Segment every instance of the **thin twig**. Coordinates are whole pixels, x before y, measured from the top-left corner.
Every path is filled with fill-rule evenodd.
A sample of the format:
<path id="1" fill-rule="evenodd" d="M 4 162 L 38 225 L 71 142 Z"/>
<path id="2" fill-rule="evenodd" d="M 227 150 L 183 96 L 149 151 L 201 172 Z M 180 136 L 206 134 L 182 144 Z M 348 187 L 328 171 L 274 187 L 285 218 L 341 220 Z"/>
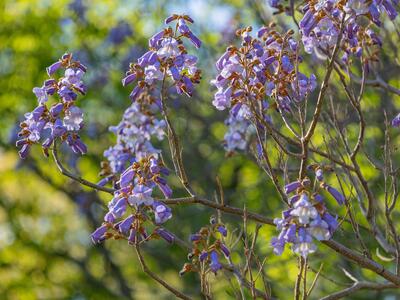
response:
<path id="1" fill-rule="evenodd" d="M 391 283 L 381 283 L 367 282 L 359 281 L 355 283 L 350 287 L 321 298 L 321 300 L 334 300 L 343 298 L 347 296 L 349 296 L 358 291 L 364 289 L 377 290 L 390 289 L 397 288 L 395 284 Z"/>
<path id="2" fill-rule="evenodd" d="M 143 271 L 153 279 L 164 287 L 177 297 L 181 299 L 189 300 L 193 299 L 192 298 L 184 294 L 173 287 L 163 280 L 149 269 L 141 253 L 139 245 L 135 244 L 135 247 L 137 255 Z"/>
<path id="3" fill-rule="evenodd" d="M 52 155 L 57 166 L 62 175 L 66 176 L 82 184 L 92 188 L 96 190 L 106 192 L 110 194 L 114 194 L 115 190 L 111 188 L 104 187 L 91 182 L 80 177 L 72 173 L 65 168 L 58 157 L 57 144 L 55 140 L 54 145 L 52 151 Z"/>

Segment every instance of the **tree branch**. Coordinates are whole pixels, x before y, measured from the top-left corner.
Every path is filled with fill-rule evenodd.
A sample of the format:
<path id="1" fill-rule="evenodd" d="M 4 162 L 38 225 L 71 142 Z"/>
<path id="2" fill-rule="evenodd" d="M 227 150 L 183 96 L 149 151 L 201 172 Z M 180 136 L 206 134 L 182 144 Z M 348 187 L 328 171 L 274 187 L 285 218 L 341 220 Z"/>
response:
<path id="1" fill-rule="evenodd" d="M 192 298 L 184 294 L 168 284 L 168 283 L 163 280 L 149 269 L 141 253 L 139 245 L 136 244 L 135 247 L 137 255 L 143 271 L 148 275 L 154 280 L 160 284 L 165 288 L 168 290 L 177 297 L 181 299 L 189 300 L 193 299 Z"/>
<path id="2" fill-rule="evenodd" d="M 82 184 L 92 188 L 96 190 L 106 192 L 112 194 L 114 194 L 114 189 L 101 186 L 84 179 L 72 173 L 65 168 L 61 162 L 58 156 L 57 145 L 56 141 L 54 141 L 54 145 L 52 151 L 52 155 L 55 162 L 58 168 L 62 175 L 66 176 Z"/>
<path id="3" fill-rule="evenodd" d="M 357 282 L 356 282 L 350 287 L 324 297 L 320 299 L 323 300 L 333 300 L 340 299 L 347 296 L 351 295 L 356 292 L 363 289 L 375 290 L 392 289 L 397 288 L 395 284 L 391 283 L 379 283 L 369 282 L 359 281 Z"/>

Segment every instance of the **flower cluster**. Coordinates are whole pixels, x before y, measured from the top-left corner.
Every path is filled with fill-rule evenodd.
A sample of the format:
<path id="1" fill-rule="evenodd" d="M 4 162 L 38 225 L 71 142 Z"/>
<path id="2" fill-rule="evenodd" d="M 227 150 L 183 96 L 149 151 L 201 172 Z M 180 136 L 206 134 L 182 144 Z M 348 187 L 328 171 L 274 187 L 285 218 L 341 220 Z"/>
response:
<path id="1" fill-rule="evenodd" d="M 157 187 L 167 199 L 173 194 L 164 177 L 169 173 L 160 159 L 160 151 L 152 146 L 151 139 L 154 135 L 161 140 L 164 135 L 164 121 L 158 120 L 155 115 L 160 103 L 152 96 L 144 93 L 125 111 L 122 122 L 111 129 L 117 136 L 117 144 L 105 151 L 104 155 L 108 158 L 108 162 L 103 162 L 101 175 L 106 176 L 99 184 L 103 185 L 112 180 L 119 179 L 114 184 L 117 189 L 108 206 L 109 210 L 104 219 L 104 223 L 92 235 L 93 242 L 97 243 L 109 238 L 127 238 L 130 243 L 148 239 L 156 236 L 160 236 L 170 242 L 173 242 L 173 235 L 163 228 L 156 228 L 152 235 L 148 236 L 144 226 L 150 214 L 154 214 L 154 223 L 161 224 L 172 217 L 171 209 L 160 202 L 154 200 L 152 196 L 153 190 Z M 116 222 L 126 214 L 129 207 L 131 213 L 125 220 Z M 121 228 L 121 224 L 126 225 Z"/>
<path id="2" fill-rule="evenodd" d="M 271 244 L 276 255 L 280 255 L 283 251 L 286 243 L 292 244 L 292 250 L 305 258 L 311 253 L 316 252 L 316 246 L 313 242 L 313 238 L 320 240 L 329 240 L 338 226 L 337 220 L 328 212 L 324 203 L 324 199 L 319 190 L 321 189 L 326 190 L 329 194 L 333 196 L 339 205 L 343 205 L 345 201 L 344 196 L 337 190 L 324 182 L 323 173 L 323 169 L 319 166 L 312 166 L 315 172 L 315 177 L 320 184 L 315 186 L 315 190 L 311 190 L 311 181 L 307 178 L 301 181 L 291 182 L 285 186 L 285 194 L 296 193 L 289 199 L 290 208 L 282 213 L 282 218 L 276 218 L 274 222 L 280 232 L 279 236 L 272 239 Z"/>
<path id="3" fill-rule="evenodd" d="M 149 41 L 149 51 L 139 58 L 137 63 L 131 65 L 122 81 L 123 87 L 137 81 L 137 85 L 129 95 L 133 103 L 125 112 L 122 120 L 118 126 L 109 128 L 117 135 L 117 144 L 105 151 L 104 155 L 109 161 L 102 164 L 102 175 L 107 176 L 100 184 L 105 184 L 117 174 L 121 174 L 128 164 L 145 157 L 158 158 L 160 151 L 151 144 L 151 137 L 156 136 L 160 141 L 164 136 L 165 122 L 156 118 L 156 113 L 163 108 L 160 96 L 160 92 L 157 86 L 157 82 L 164 82 L 168 77 L 172 79 L 178 93 L 184 93 L 191 96 L 194 90 L 194 84 L 199 82 L 200 72 L 196 66 L 197 60 L 195 56 L 187 54 L 187 50 L 183 44 L 183 38 L 187 38 L 198 48 L 201 44 L 200 40 L 192 33 L 187 24 L 194 22 L 189 16 L 172 15 L 166 19 L 166 24 L 177 21 L 175 32 L 170 26 L 151 37 Z"/>
<path id="4" fill-rule="evenodd" d="M 249 115 L 256 115 L 265 121 L 270 122 L 266 112 L 270 106 L 266 98 L 271 97 L 275 104 L 281 112 L 288 112 L 291 108 L 291 103 L 301 101 L 316 88 L 316 78 L 313 74 L 309 77 L 297 71 L 295 66 L 302 61 L 298 54 L 298 43 L 292 38 L 293 30 L 281 35 L 276 31 L 273 24 L 260 29 L 257 33 L 257 39 L 251 36 L 252 27 L 248 27 L 237 31 L 237 35 L 242 38 L 241 47 L 230 46 L 218 60 L 216 64 L 218 75 L 212 82 L 218 89 L 213 100 L 213 105 L 219 110 L 230 109 L 230 116 L 227 122 L 229 128 L 228 133 L 225 137 L 226 143 L 230 151 L 232 148 L 245 149 L 245 143 L 231 143 L 241 136 L 245 136 L 250 123 L 243 119 L 249 119 Z"/>
<path id="5" fill-rule="evenodd" d="M 87 149 L 77 133 L 83 127 L 83 113 L 75 104 L 78 94 L 84 95 L 87 89 L 81 80 L 86 71 L 86 67 L 78 61 L 73 60 L 72 54 L 64 54 L 61 59 L 47 68 L 47 73 L 49 77 L 44 83 L 42 87 L 35 87 L 32 92 L 37 96 L 38 106 L 31 112 L 25 114 L 25 120 L 20 124 L 21 130 L 19 134 L 20 139 L 16 142 L 17 147 L 21 147 L 19 154 L 21 158 L 26 158 L 32 145 L 38 143 L 43 139 L 42 147 L 45 155 L 48 156 L 48 150 L 56 139 L 59 138 L 67 143 L 75 153 L 80 154 L 86 153 Z M 64 76 L 57 79 L 54 76 L 59 69 L 65 69 Z M 51 106 L 48 104 L 50 96 L 54 96 L 58 100 L 53 102 Z"/>
<path id="6" fill-rule="evenodd" d="M 200 272 L 205 273 L 209 271 L 213 272 L 215 275 L 222 267 L 219 257 L 222 255 L 227 259 L 229 259 L 231 253 L 220 237 L 227 237 L 227 228 L 222 224 L 217 222 L 215 218 L 211 217 L 209 226 L 203 227 L 195 234 L 190 235 L 190 239 L 193 246 L 192 251 L 188 256 L 192 263 L 186 263 L 180 272 L 180 276 L 188 272 Z"/>
<path id="7" fill-rule="evenodd" d="M 120 123 L 116 126 L 109 127 L 111 131 L 117 135 L 117 143 L 105 151 L 104 155 L 109 161 L 102 163 L 102 175 L 107 176 L 117 174 L 121 174 L 126 168 L 128 164 L 134 162 L 135 159 L 139 160 L 148 156 L 152 156 L 156 158 L 161 151 L 155 148 L 151 142 L 152 137 L 155 137 L 159 140 L 163 140 L 165 133 L 165 121 L 157 119 L 156 113 L 159 108 L 156 99 L 150 95 L 142 94 L 138 101 L 133 103 L 126 110 Z"/>
<path id="8" fill-rule="evenodd" d="M 376 45 L 381 46 L 382 42 L 376 33 L 372 29 L 372 24 L 381 25 L 380 17 L 381 13 L 385 11 L 390 19 L 394 19 L 397 15 L 395 8 L 397 1 L 386 0 L 382 1 L 378 0 L 371 1 L 359 0 L 349 0 L 343 1 L 331 0 L 325 1 L 308 1 L 303 10 L 305 14 L 299 24 L 306 52 L 311 53 L 321 54 L 325 57 L 336 43 L 340 31 L 342 20 L 344 21 L 343 30 L 343 38 L 341 44 L 341 48 L 344 52 L 342 58 L 345 63 L 349 63 L 349 56 L 352 55 L 359 58 L 364 57 L 363 62 L 368 66 L 368 60 L 378 60 L 375 53 L 370 54 L 364 49 Z M 369 20 L 369 24 L 364 21 Z"/>
<path id="9" fill-rule="evenodd" d="M 155 236 L 160 236 L 169 242 L 174 240 L 173 235 L 163 228 L 156 227 L 152 235 L 149 236 L 145 228 L 146 221 L 150 220 L 149 214 L 154 215 L 154 224 L 159 225 L 169 220 L 172 216 L 171 209 L 161 202 L 154 200 L 152 196 L 153 190 L 156 186 L 163 193 L 166 198 L 170 197 L 173 192 L 162 175 L 168 175 L 168 171 L 155 157 L 149 156 L 135 162 L 122 173 L 117 184 L 119 188 L 114 194 L 113 198 L 108 205 L 108 211 L 104 218 L 104 222 L 92 235 L 92 239 L 94 243 L 98 243 L 110 238 L 114 238 L 118 239 L 123 238 L 127 239 L 130 243 L 134 243 L 140 240 L 148 240 Z M 128 214 L 125 219 L 119 220 Z"/>
<path id="10" fill-rule="evenodd" d="M 162 103 L 155 83 L 164 82 L 168 78 L 172 79 L 178 93 L 184 93 L 191 96 L 194 90 L 194 84 L 199 82 L 201 72 L 196 68 L 197 57 L 188 55 L 182 39 L 187 38 L 198 48 L 202 44 L 188 27 L 187 22 L 193 23 L 192 19 L 188 16 L 173 15 L 166 19 L 166 25 L 173 21 L 177 22 L 175 31 L 170 27 L 154 35 L 149 42 L 149 51 L 139 58 L 137 64 L 131 64 L 129 69 L 122 81 L 123 87 L 137 80 L 137 84 L 130 95 L 133 104 L 125 111 L 122 121 L 116 126 L 109 129 L 117 135 L 117 144 L 104 152 L 109 162 L 103 162 L 101 175 L 106 176 L 99 184 L 103 185 L 113 180 L 117 189 L 108 206 L 109 210 L 105 216 L 103 225 L 92 234 L 93 241 L 97 243 L 111 237 L 121 238 L 121 234 L 131 242 L 139 237 L 144 240 L 148 239 L 144 226 L 149 214 L 154 214 L 154 224 L 161 224 L 172 217 L 171 209 L 160 202 L 154 200 L 152 196 L 154 189 L 158 188 L 166 198 L 171 197 L 172 191 L 164 177 L 168 175 L 168 171 L 163 164 L 159 150 L 152 145 L 151 140 L 154 135 L 160 140 L 164 137 L 165 121 L 157 119 L 156 113 L 162 109 Z M 173 239 L 173 235 L 163 228 L 156 228 L 155 234 L 149 236 L 159 235 L 171 243 Z M 128 207 L 132 213 L 122 221 L 115 222 L 127 213 Z"/>
<path id="11" fill-rule="evenodd" d="M 225 149 L 229 152 L 233 152 L 236 150 L 245 150 L 251 137 L 253 127 L 251 126 L 249 109 L 247 105 L 237 106 L 238 111 L 232 110 L 231 109 L 229 117 L 225 120 L 225 124 L 228 128 L 228 129 L 224 137 L 224 143 Z"/>
<path id="12" fill-rule="evenodd" d="M 139 58 L 137 64 L 131 64 L 126 76 L 122 81 L 123 85 L 125 86 L 137 80 L 137 84 L 130 94 L 131 101 L 135 101 L 143 92 L 152 87 L 158 82 L 163 82 L 168 78 L 172 79 L 176 88 L 177 93 L 192 96 L 194 89 L 194 84 L 199 83 L 201 71 L 196 67 L 197 57 L 187 54 L 187 50 L 183 42 L 184 38 L 189 39 L 196 48 L 201 47 L 201 42 L 192 32 L 188 27 L 188 23 L 193 23 L 193 21 L 188 15 L 172 15 L 165 20 L 166 25 L 176 20 L 176 29 L 169 27 L 155 34 L 149 41 L 149 51 Z"/>
<path id="13" fill-rule="evenodd" d="M 124 219 L 114 223 L 109 220 L 107 220 L 91 234 L 91 236 L 93 243 L 97 244 L 111 238 L 116 239 L 124 239 L 128 241 L 128 243 L 132 245 L 154 239 L 162 238 L 169 243 L 173 243 L 175 239 L 174 235 L 163 227 L 157 225 L 152 229 L 152 233 L 148 234 L 145 224 L 149 217 L 142 210 L 135 210 Z M 150 210 L 156 215 L 160 214 L 157 211 L 163 210 L 165 215 L 171 216 L 170 211 L 162 203 L 154 201 L 152 206 L 146 207 Z M 110 220 L 114 217 L 108 216 Z"/>

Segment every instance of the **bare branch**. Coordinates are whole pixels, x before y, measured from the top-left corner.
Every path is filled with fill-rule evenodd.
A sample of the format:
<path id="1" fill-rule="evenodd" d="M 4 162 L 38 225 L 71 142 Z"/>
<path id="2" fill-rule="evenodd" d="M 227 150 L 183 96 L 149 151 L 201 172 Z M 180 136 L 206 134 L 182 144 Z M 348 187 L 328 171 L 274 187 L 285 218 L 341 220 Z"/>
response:
<path id="1" fill-rule="evenodd" d="M 137 255 L 143 271 L 148 275 L 154 280 L 160 284 L 165 288 L 168 290 L 177 297 L 181 299 L 189 300 L 193 299 L 192 298 L 184 294 L 173 287 L 163 280 L 158 276 L 150 270 L 145 262 L 144 258 L 141 253 L 139 245 L 136 244 L 135 247 Z"/>
<path id="2" fill-rule="evenodd" d="M 66 176 L 82 184 L 83 185 L 90 187 L 96 190 L 106 192 L 110 194 L 114 194 L 114 189 L 101 186 L 84 179 L 72 173 L 65 168 L 58 157 L 57 144 L 55 140 L 54 145 L 52 151 L 52 155 L 55 162 L 58 168 L 62 175 Z"/>
<path id="3" fill-rule="evenodd" d="M 392 289 L 397 288 L 395 284 L 391 283 L 377 283 L 369 282 L 359 281 L 354 283 L 351 287 L 347 288 L 344 289 L 340 291 L 321 298 L 321 300 L 334 300 L 343 298 L 347 296 L 351 295 L 356 292 L 363 289 L 376 290 Z"/>

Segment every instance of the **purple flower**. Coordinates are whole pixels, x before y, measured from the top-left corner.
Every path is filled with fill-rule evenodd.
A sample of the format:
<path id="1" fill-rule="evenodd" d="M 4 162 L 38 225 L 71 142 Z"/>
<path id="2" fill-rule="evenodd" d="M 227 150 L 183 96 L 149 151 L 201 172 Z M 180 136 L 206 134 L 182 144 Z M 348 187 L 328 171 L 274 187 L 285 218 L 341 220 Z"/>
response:
<path id="1" fill-rule="evenodd" d="M 65 72 L 64 77 L 61 82 L 65 85 L 68 86 L 73 86 L 78 87 L 82 85 L 82 84 L 81 80 L 85 72 L 80 69 L 75 69 L 69 68 L 65 70 Z"/>
<path id="2" fill-rule="evenodd" d="M 134 220 L 134 216 L 132 215 L 130 215 L 124 220 L 120 223 L 119 222 L 118 230 L 123 234 L 127 234 L 130 229 L 132 224 Z"/>
<path id="3" fill-rule="evenodd" d="M 308 224 L 310 219 L 310 218 L 315 219 L 318 215 L 318 213 L 314 206 L 309 202 L 308 196 L 304 193 L 300 195 L 300 199 L 294 204 L 294 208 L 290 213 L 290 215 L 295 216 L 297 216 L 300 223 L 301 224 Z"/>
<path id="4" fill-rule="evenodd" d="M 392 121 L 391 123 L 393 127 L 400 127 L 400 114 L 398 114 Z"/>
<path id="5" fill-rule="evenodd" d="M 323 184 L 322 187 L 328 191 L 335 199 L 339 205 L 343 205 L 345 202 L 345 198 L 339 191 L 332 187 L 326 184 Z"/>
<path id="6" fill-rule="evenodd" d="M 328 224 L 331 235 L 332 235 L 334 231 L 338 228 L 339 224 L 337 221 L 337 219 L 332 216 L 332 215 L 327 212 L 322 216 L 322 219 Z"/>
<path id="7" fill-rule="evenodd" d="M 168 24 L 173 21 L 176 20 L 179 16 L 175 14 L 174 14 L 170 16 L 165 19 L 165 24 Z"/>
<path id="8" fill-rule="evenodd" d="M 83 112 L 76 106 L 70 106 L 65 112 L 65 116 L 63 120 L 63 124 L 67 130 L 72 131 L 76 131 L 80 129 L 82 125 L 83 119 Z"/>
<path id="9" fill-rule="evenodd" d="M 161 31 L 155 34 L 150 38 L 149 43 L 149 47 L 153 48 L 157 48 L 160 41 L 163 38 L 164 34 L 164 30 Z"/>
<path id="10" fill-rule="evenodd" d="M 171 209 L 161 203 L 155 203 L 151 195 L 156 185 L 167 198 L 173 194 L 165 177 L 168 173 L 160 157 L 160 150 L 154 148 L 151 142 L 152 137 L 163 138 L 165 122 L 156 118 L 157 111 L 161 108 L 160 101 L 157 97 L 157 81 L 173 79 L 177 91 L 192 96 L 195 84 L 199 83 L 200 73 L 196 66 L 197 58 L 188 54 L 183 41 L 189 41 L 199 48 L 202 42 L 194 35 L 188 25 L 194 21 L 189 17 L 185 15 L 169 18 L 167 22 L 177 21 L 178 33 L 168 28 L 154 35 L 149 42 L 150 49 L 138 60 L 137 64 L 132 64 L 126 76 L 121 82 L 124 86 L 137 80 L 136 85 L 129 96 L 135 102 L 126 111 L 120 124 L 111 129 L 117 136 L 117 144 L 104 152 L 111 163 L 103 168 L 105 178 L 101 184 L 112 182 L 117 190 L 108 206 L 109 210 L 104 217 L 106 224 L 96 230 L 92 235 L 93 241 L 97 243 L 106 239 L 108 227 L 118 230 L 125 235 L 129 235 L 129 243 L 134 243 L 137 236 L 145 240 L 148 238 L 144 227 L 133 220 L 138 215 L 143 214 L 141 221 L 145 222 L 149 211 L 155 213 L 155 223 L 161 223 L 171 218 Z M 64 75 L 58 79 L 52 78 L 47 80 L 42 87 L 33 90 L 39 101 L 43 106 L 26 115 L 26 119 L 21 125 L 21 139 L 17 142 L 21 157 L 26 157 L 32 143 L 39 142 L 46 128 L 50 131 L 42 145 L 46 153 L 57 137 L 66 142 L 76 154 L 86 153 L 87 147 L 76 132 L 83 127 L 83 112 L 74 104 L 79 94 L 85 94 L 87 89 L 82 80 L 87 67 L 73 59 L 71 54 L 64 54 L 60 60 L 47 68 L 48 75 L 52 76 L 61 68 L 65 69 Z M 129 24 L 121 23 L 110 32 L 110 41 L 117 44 L 122 42 L 125 37 L 132 34 Z M 161 228 L 155 231 L 170 243 L 173 239 L 173 235 Z M 49 96 L 58 97 L 59 101 L 48 110 L 45 104 Z M 126 212 L 128 206 L 134 213 L 123 220 L 119 220 Z"/>
<path id="11" fill-rule="evenodd" d="M 198 241 L 202 239 L 202 236 L 199 234 L 194 234 L 190 235 L 190 241 L 193 242 Z"/>
<path id="12" fill-rule="evenodd" d="M 125 77 L 122 80 L 122 84 L 124 87 L 129 84 L 136 80 L 136 75 L 134 72 L 133 74 L 129 74 Z"/>
<path id="13" fill-rule="evenodd" d="M 221 243 L 220 246 L 221 251 L 224 255 L 226 259 L 229 259 L 230 255 L 230 251 L 229 250 L 226 246 L 225 244 Z"/>
<path id="14" fill-rule="evenodd" d="M 72 136 L 70 134 L 67 138 L 67 143 L 71 148 L 74 153 L 81 155 L 87 153 L 87 148 L 85 144 L 83 143 L 79 137 L 80 136 Z"/>
<path id="15" fill-rule="evenodd" d="M 229 118 L 224 122 L 228 126 L 228 130 L 224 137 L 225 148 L 227 151 L 242 150 L 246 149 L 249 141 L 249 137 L 251 133 L 252 127 L 249 119 L 248 118 L 249 108 L 245 105 L 236 105 L 231 109 Z"/>
<path id="16" fill-rule="evenodd" d="M 104 221 L 109 223 L 113 223 L 115 222 L 115 218 L 113 214 L 109 212 L 104 216 Z"/>
<path id="17" fill-rule="evenodd" d="M 155 51 L 150 50 L 141 56 L 138 60 L 138 65 L 143 68 L 148 65 L 152 65 L 155 63 L 156 63 L 158 57 Z"/>
<path id="18" fill-rule="evenodd" d="M 200 48 L 201 46 L 201 40 L 191 32 L 189 32 L 188 35 L 189 38 L 196 48 Z"/>
<path id="19" fill-rule="evenodd" d="M 320 241 L 323 240 L 329 240 L 331 236 L 331 232 L 329 230 L 329 225 L 323 220 L 319 217 L 318 217 L 310 223 L 309 231 L 316 239 Z"/>
<path id="20" fill-rule="evenodd" d="M 122 188 L 128 186 L 132 181 L 135 175 L 135 171 L 131 168 L 128 168 L 125 172 L 121 174 L 120 181 L 120 187 Z"/>
<path id="21" fill-rule="evenodd" d="M 150 157 L 150 171 L 152 174 L 156 174 L 160 173 L 161 169 L 159 166 L 157 159 L 156 160 L 153 156 L 151 159 Z"/>
<path id="22" fill-rule="evenodd" d="M 291 62 L 291 61 L 288 56 L 284 55 L 283 57 L 282 55 L 282 68 L 285 72 L 290 73 L 293 69 L 294 68 L 292 63 Z"/>
<path id="23" fill-rule="evenodd" d="M 275 224 L 277 228 L 277 230 L 282 230 L 282 229 L 286 222 L 285 219 L 277 218 L 276 217 L 273 221 L 274 225 Z"/>
<path id="24" fill-rule="evenodd" d="M 77 98 L 77 94 L 71 90 L 71 89 L 66 86 L 62 86 L 58 92 L 58 94 L 63 100 L 68 102 L 69 101 L 73 101 Z"/>
<path id="25" fill-rule="evenodd" d="M 165 222 L 171 218 L 172 216 L 171 210 L 169 207 L 162 203 L 158 201 L 154 201 L 153 203 L 153 207 L 155 218 L 155 220 L 156 224 L 160 224 Z"/>
<path id="26" fill-rule="evenodd" d="M 299 22 L 300 28 L 305 36 L 309 36 L 311 32 L 318 23 L 317 19 L 314 12 L 312 10 L 308 10 L 305 14 L 302 20 Z"/>
<path id="27" fill-rule="evenodd" d="M 315 171 L 316 178 L 320 181 L 324 180 L 323 179 L 323 170 L 321 168 L 317 168 Z"/>
<path id="28" fill-rule="evenodd" d="M 145 82 L 149 83 L 147 84 L 151 84 L 155 81 L 162 81 L 164 75 L 160 70 L 160 65 L 158 64 L 154 64 L 156 65 L 150 65 L 145 68 Z M 176 75 L 179 76 L 179 73 Z"/>
<path id="29" fill-rule="evenodd" d="M 315 252 L 316 250 L 316 245 L 313 243 L 312 238 L 309 232 L 304 227 L 300 227 L 298 231 L 298 237 L 296 243 L 293 244 L 293 250 L 294 252 L 299 254 L 305 258 L 310 254 Z"/>
<path id="30" fill-rule="evenodd" d="M 24 144 L 23 144 L 21 149 L 18 152 L 19 155 L 21 159 L 25 159 L 28 156 L 30 148 L 31 145 L 26 143 Z"/>
<path id="31" fill-rule="evenodd" d="M 210 254 L 210 261 L 211 259 L 210 267 L 211 271 L 215 273 L 213 274 L 216 274 L 218 270 L 222 269 L 222 265 L 220 264 L 217 252 L 214 250 L 212 250 Z"/>
<path id="32" fill-rule="evenodd" d="M 86 91 L 86 87 L 82 84 L 81 78 L 87 68 L 77 61 L 73 60 L 72 54 L 64 54 L 60 60 L 47 68 L 48 76 L 52 75 L 60 68 L 66 68 L 65 76 L 58 79 L 52 78 L 46 80 L 41 88 L 36 87 L 32 90 L 38 99 L 39 106 L 30 113 L 25 114 L 25 119 L 21 124 L 21 129 L 19 136 L 22 138 L 18 145 L 23 147 L 20 152 L 20 157 L 26 157 L 32 144 L 41 142 L 40 139 L 45 138 L 42 142 L 43 153 L 48 157 L 48 150 L 57 137 L 62 137 L 61 141 L 66 141 L 73 151 L 78 154 L 83 154 L 87 152 L 87 147 L 76 133 L 71 133 L 66 131 L 78 131 L 83 125 L 83 113 L 73 102 L 77 97 L 76 91 L 83 93 Z M 62 99 L 51 106 L 49 111 L 46 105 L 49 96 L 58 96 Z M 46 129 L 50 129 L 50 136 L 44 136 L 42 132 Z M 68 102 L 64 106 L 64 101 Z"/>
<path id="33" fill-rule="evenodd" d="M 290 194 L 291 193 L 297 189 L 301 186 L 301 182 L 299 181 L 294 181 L 296 182 L 292 182 L 284 186 L 285 192 L 286 194 Z"/>
<path id="34" fill-rule="evenodd" d="M 110 212 L 114 215 L 115 218 L 120 218 L 124 214 L 126 210 L 127 204 L 126 198 L 113 198 L 109 205 Z"/>
<path id="35" fill-rule="evenodd" d="M 43 104 L 48 101 L 48 96 L 45 87 L 39 88 L 40 87 L 36 87 L 32 90 L 36 97 L 37 97 L 38 101 L 39 104 Z"/>
<path id="36" fill-rule="evenodd" d="M 292 242 L 292 243 L 296 241 L 296 232 L 297 228 L 296 224 L 291 224 L 287 229 L 284 234 L 283 237 L 286 242 Z"/>
<path id="37" fill-rule="evenodd" d="M 290 205 L 292 205 L 301 197 L 297 194 L 295 195 L 293 195 L 289 200 Z"/>
<path id="38" fill-rule="evenodd" d="M 164 184 L 159 183 L 157 184 L 159 188 L 162 192 L 166 198 L 170 198 L 171 197 L 173 192 L 171 188 L 168 186 L 170 185 Z"/>
<path id="39" fill-rule="evenodd" d="M 128 243 L 132 245 L 135 244 L 136 240 L 136 235 L 137 231 L 135 229 L 131 229 L 129 233 L 128 242 Z"/>
<path id="40" fill-rule="evenodd" d="M 150 205 L 153 203 L 153 199 L 151 195 L 152 194 L 152 190 L 151 188 L 147 186 L 142 184 L 137 184 L 134 188 L 131 195 L 129 196 L 128 200 L 131 205 L 142 205 L 140 204 Z"/>
<path id="41" fill-rule="evenodd" d="M 64 104 L 62 103 L 56 103 L 58 104 L 54 104 L 50 109 L 50 113 L 52 116 L 54 118 L 58 117 L 63 110 L 64 106 Z"/>
<path id="42" fill-rule="evenodd" d="M 47 72 L 48 75 L 50 76 L 58 70 L 62 65 L 63 64 L 59 61 L 52 64 L 52 65 L 46 68 Z"/>
<path id="43" fill-rule="evenodd" d="M 203 262 L 208 256 L 208 252 L 204 250 L 200 253 L 199 258 L 200 262 Z"/>
<path id="44" fill-rule="evenodd" d="M 393 3 L 396 5 L 399 3 L 392 0 L 382 0 L 381 3 L 390 19 L 393 20 L 397 17 L 398 14 L 395 8 L 392 4 Z"/>
<path id="45" fill-rule="evenodd" d="M 175 239 L 174 235 L 165 229 L 163 228 L 159 228 L 155 229 L 155 232 L 166 241 L 169 243 L 173 243 Z"/>
<path id="46" fill-rule="evenodd" d="M 133 102 L 136 101 L 136 100 L 140 95 L 143 91 L 143 88 L 139 87 L 141 86 L 136 86 L 130 94 L 129 96 L 130 98 Z"/>
<path id="47" fill-rule="evenodd" d="M 180 52 L 178 48 L 178 42 L 176 39 L 172 38 L 165 38 L 161 40 L 161 48 L 157 51 L 157 55 L 161 58 L 168 58 L 173 56 L 177 56 L 179 53 Z"/>
<path id="48" fill-rule="evenodd" d="M 154 148 L 150 141 L 153 136 L 160 140 L 164 139 L 165 131 L 164 133 L 165 121 L 163 120 L 158 120 L 154 117 L 142 111 L 145 107 L 139 103 L 134 102 L 131 106 L 126 109 L 123 116 L 123 120 L 116 126 L 110 128 L 117 136 L 117 144 L 104 152 L 104 155 L 108 160 L 113 173 L 121 173 L 125 168 L 128 161 L 134 160 L 135 156 L 139 160 L 145 157 L 152 156 L 152 169 L 154 172 L 154 165 L 159 163 L 156 158 L 160 150 Z M 152 107 L 148 107 L 149 111 Z"/>
<path id="49" fill-rule="evenodd" d="M 322 195 L 318 194 L 314 194 L 313 196 L 315 201 L 318 201 L 316 202 L 322 203 L 323 202 L 323 198 Z"/>
<path id="50" fill-rule="evenodd" d="M 217 227 L 218 232 L 220 232 L 225 238 L 227 235 L 227 231 L 225 227 L 226 226 L 220 225 Z"/>
<path id="51" fill-rule="evenodd" d="M 186 34 L 190 32 L 190 30 L 186 23 L 184 19 L 180 18 L 178 21 L 178 27 L 177 27 L 180 33 L 182 34 Z"/>
<path id="52" fill-rule="evenodd" d="M 273 251 L 275 255 L 281 255 L 283 253 L 286 242 L 283 238 L 284 237 L 279 238 L 275 237 L 273 237 L 271 241 L 271 245 L 274 249 Z"/>
<path id="53" fill-rule="evenodd" d="M 105 235 L 107 231 L 107 224 L 103 224 L 102 226 L 98 228 L 91 234 L 91 238 L 93 242 L 93 243 L 98 244 L 105 240 Z"/>
<path id="54" fill-rule="evenodd" d="M 50 129 L 51 129 L 51 136 L 54 138 L 59 137 L 66 133 L 67 129 L 65 128 L 63 123 L 60 119 L 56 119 L 56 121 L 52 124 L 48 124 Z"/>
<path id="55" fill-rule="evenodd" d="M 215 97 L 213 103 L 214 106 L 219 110 L 223 110 L 230 107 L 231 102 L 232 88 L 233 87 L 229 87 L 225 90 L 219 90 L 216 94 L 215 92 Z"/>

